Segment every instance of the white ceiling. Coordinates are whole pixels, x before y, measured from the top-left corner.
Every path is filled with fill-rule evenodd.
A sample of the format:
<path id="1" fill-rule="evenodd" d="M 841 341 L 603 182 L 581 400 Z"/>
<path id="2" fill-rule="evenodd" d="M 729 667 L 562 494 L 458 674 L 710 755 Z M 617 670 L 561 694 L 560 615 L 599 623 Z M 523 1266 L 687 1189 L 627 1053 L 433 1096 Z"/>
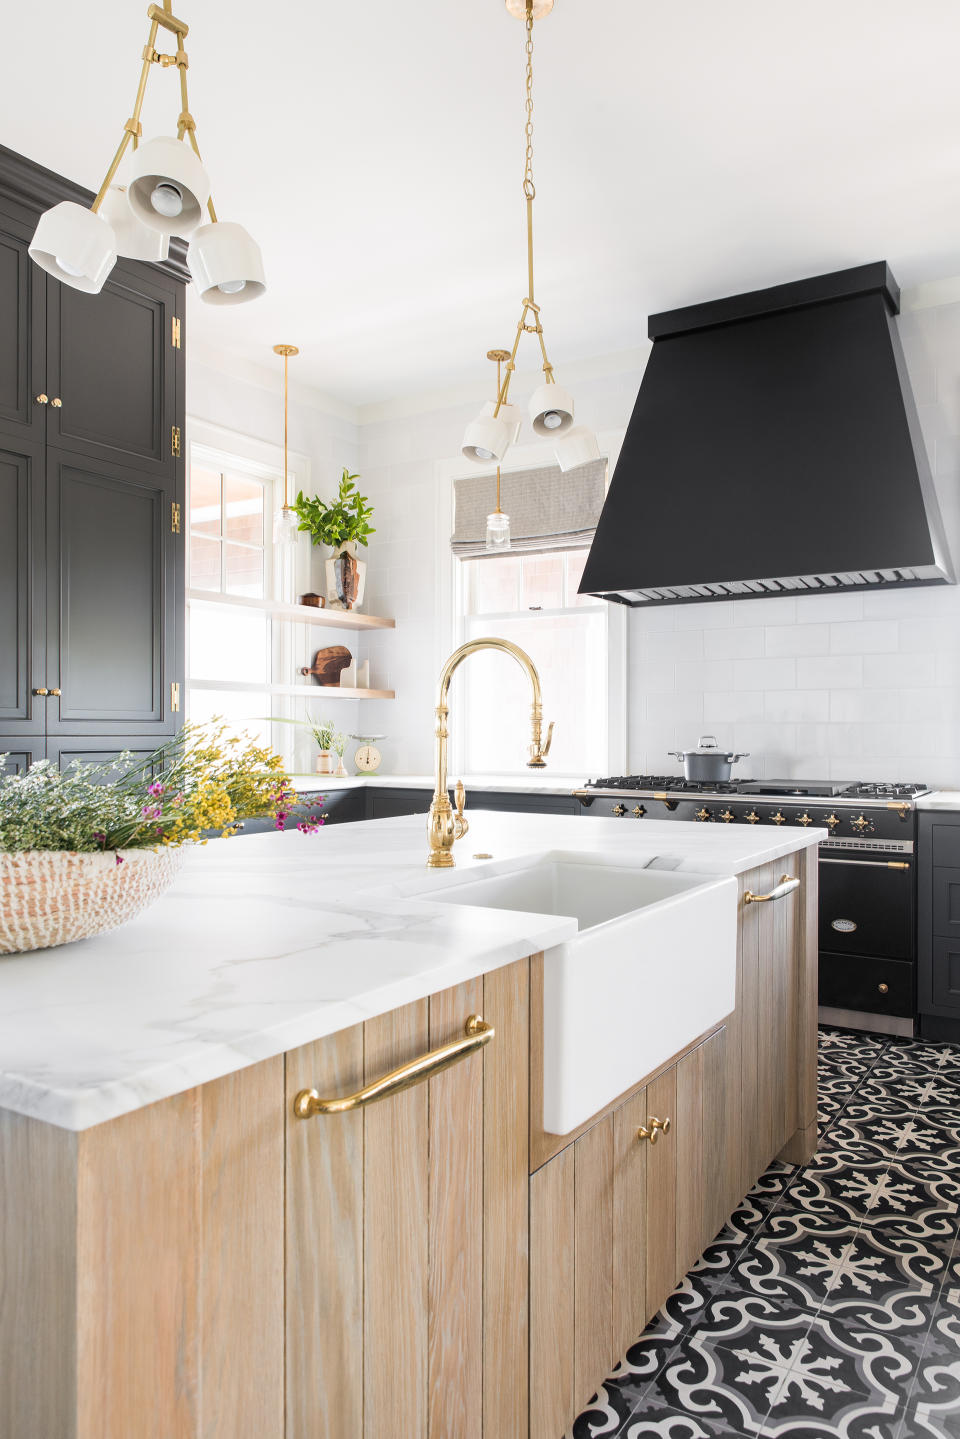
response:
<path id="1" fill-rule="evenodd" d="M 553 15 L 536 26 L 537 287 L 551 356 L 562 381 L 565 364 L 642 344 L 648 312 L 882 257 L 904 286 L 960 272 L 960 14 L 955 0 L 818 0 L 788 5 L 758 0 L 558 0 Z M 262 243 L 269 293 L 255 304 L 219 309 L 191 302 L 191 335 L 241 360 L 270 364 L 276 340 L 300 344 L 297 378 L 356 406 L 476 379 L 479 393 L 490 386 L 485 350 L 511 342 L 525 286 L 522 179 L 523 30 L 497 0 L 174 0 L 189 25 L 190 98 L 220 217 L 241 220 Z M 133 102 L 147 5 L 136 0 L 9 5 L 3 28 L 7 63 L 0 100 L 3 143 L 96 189 Z M 180 105 L 174 71 L 152 72 L 144 133 L 171 132 Z M 523 353 L 532 372 L 537 358 L 532 337 Z"/>

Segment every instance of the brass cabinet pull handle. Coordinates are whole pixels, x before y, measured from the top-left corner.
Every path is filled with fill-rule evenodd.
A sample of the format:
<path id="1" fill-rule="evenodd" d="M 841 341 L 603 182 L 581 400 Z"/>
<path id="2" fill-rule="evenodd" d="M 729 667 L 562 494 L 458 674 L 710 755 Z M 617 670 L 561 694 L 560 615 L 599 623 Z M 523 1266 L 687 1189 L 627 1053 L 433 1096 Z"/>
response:
<path id="1" fill-rule="evenodd" d="M 50 692 L 47 688 L 43 687 L 38 688 L 34 688 L 32 692 L 34 696 L 42 697 L 47 696 Z"/>
<path id="2" fill-rule="evenodd" d="M 665 1120 L 652 1116 L 648 1116 L 647 1126 L 640 1126 L 637 1131 L 638 1140 L 648 1140 L 652 1145 L 657 1143 L 661 1133 L 668 1134 L 671 1129 L 671 1120 L 668 1116 Z"/>
<path id="3" fill-rule="evenodd" d="M 52 697 L 61 697 L 61 692 L 60 688 L 51 688 L 48 693 Z"/>
<path id="4" fill-rule="evenodd" d="M 419 1084 L 479 1050 L 494 1038 L 495 1029 L 478 1015 L 470 1015 L 465 1024 L 463 1037 L 418 1057 L 353 1094 L 338 1098 L 324 1099 L 313 1089 L 300 1091 L 294 1101 L 294 1114 L 300 1118 L 308 1118 L 318 1114 L 337 1114 L 357 1110 Z"/>
<path id="5" fill-rule="evenodd" d="M 49 398 L 44 392 L 35 397 L 35 402 L 40 405 L 45 405 L 49 403 Z"/>
<path id="6" fill-rule="evenodd" d="M 745 904 L 775 901 L 780 899 L 799 888 L 800 882 L 798 878 L 783 875 L 778 885 L 767 894 L 757 895 L 748 890 L 744 892 L 743 900 Z"/>

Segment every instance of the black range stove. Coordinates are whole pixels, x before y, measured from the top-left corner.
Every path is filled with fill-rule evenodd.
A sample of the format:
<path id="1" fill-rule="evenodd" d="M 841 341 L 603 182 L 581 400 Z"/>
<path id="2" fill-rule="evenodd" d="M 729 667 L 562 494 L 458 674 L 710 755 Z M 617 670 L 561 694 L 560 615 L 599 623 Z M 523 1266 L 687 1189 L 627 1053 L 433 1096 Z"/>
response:
<path id="1" fill-rule="evenodd" d="M 720 782 L 689 781 L 675 774 L 601 777 L 575 792 L 583 814 L 619 817 L 625 821 L 666 820 L 824 829 L 828 833 L 819 848 L 820 917 L 819 924 L 821 1016 L 828 1022 L 912 1034 L 916 1010 L 916 798 L 930 791 L 926 784 L 905 783 L 738 779 Z"/>

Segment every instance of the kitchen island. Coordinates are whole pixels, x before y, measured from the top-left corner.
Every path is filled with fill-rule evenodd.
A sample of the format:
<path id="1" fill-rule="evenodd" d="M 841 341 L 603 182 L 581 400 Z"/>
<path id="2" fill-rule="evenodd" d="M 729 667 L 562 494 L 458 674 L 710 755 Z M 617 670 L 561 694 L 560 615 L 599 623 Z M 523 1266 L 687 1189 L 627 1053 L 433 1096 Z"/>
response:
<path id="1" fill-rule="evenodd" d="M 627 835 L 615 820 L 476 814 L 452 872 L 427 873 L 423 819 L 384 820 L 322 832 L 217 841 L 191 854 L 168 896 L 125 929 L 58 950 L 0 959 L 0 1429 L 20 1439 L 169 1439 L 429 1435 L 557 1438 L 771 1157 L 806 1158 L 815 1146 L 816 846 L 822 834 L 651 823 Z M 567 1135 L 548 1134 L 542 1123 L 543 984 L 551 953 L 577 933 L 571 918 L 442 903 L 442 892 L 477 874 L 507 871 L 551 850 L 693 875 L 736 876 L 741 920 L 732 1012 L 652 1070 L 638 1052 L 634 1083 Z M 302 1090 L 346 1097 L 436 1048 L 462 1042 L 467 1017 L 480 1014 L 494 1037 L 455 1065 L 370 1107 L 300 1120 L 293 1107 Z M 771 893 L 787 868 L 801 884 L 777 903 L 744 905 L 743 895 Z"/>

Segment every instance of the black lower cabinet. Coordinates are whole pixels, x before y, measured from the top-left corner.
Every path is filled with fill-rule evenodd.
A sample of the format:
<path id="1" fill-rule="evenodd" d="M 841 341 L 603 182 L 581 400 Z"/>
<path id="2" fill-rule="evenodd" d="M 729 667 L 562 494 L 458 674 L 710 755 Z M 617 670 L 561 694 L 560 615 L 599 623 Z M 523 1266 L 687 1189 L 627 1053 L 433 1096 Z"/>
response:
<path id="1" fill-rule="evenodd" d="M 918 849 L 918 932 L 919 946 L 918 973 L 920 1034 L 931 1039 L 960 1040 L 960 812 L 922 812 L 919 816 Z"/>
<path id="2" fill-rule="evenodd" d="M 473 791 L 467 790 L 466 813 L 491 810 L 521 813 L 578 814 L 578 804 L 572 796 L 542 795 L 503 791 Z M 432 798 L 432 791 L 372 786 L 367 789 L 367 818 L 377 819 L 428 812 Z"/>
<path id="3" fill-rule="evenodd" d="M 300 793 L 296 804 L 290 810 L 284 827 L 288 830 L 294 829 L 299 822 L 308 822 L 316 816 L 322 817 L 326 825 L 366 819 L 365 793 L 363 789 L 309 792 Z M 268 817 L 244 820 L 240 833 L 244 835 L 269 832 L 275 829 L 275 821 Z"/>
<path id="4" fill-rule="evenodd" d="M 866 1013 L 908 1018 L 914 1016 L 914 965 L 909 961 L 857 955 L 832 953 L 821 950 L 819 957 L 819 1006 Z"/>
<path id="5" fill-rule="evenodd" d="M 46 757 L 46 742 L 42 736 L 31 737 L 22 735 L 5 736 L 0 733 L 0 754 L 5 757 L 0 763 L 0 774 L 22 774 L 34 763 Z"/>

